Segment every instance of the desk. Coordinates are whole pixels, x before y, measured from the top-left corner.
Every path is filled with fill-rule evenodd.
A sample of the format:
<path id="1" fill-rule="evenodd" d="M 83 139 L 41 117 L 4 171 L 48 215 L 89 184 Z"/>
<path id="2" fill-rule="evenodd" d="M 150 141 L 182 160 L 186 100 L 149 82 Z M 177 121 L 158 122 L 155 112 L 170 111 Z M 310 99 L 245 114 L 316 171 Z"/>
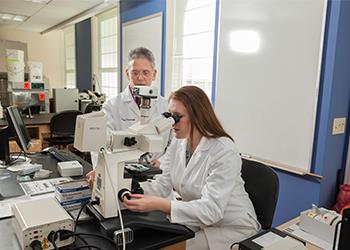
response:
<path id="1" fill-rule="evenodd" d="M 26 126 L 29 132 L 30 136 L 33 140 L 33 146 L 31 150 L 32 151 L 37 151 L 35 152 L 41 151 L 42 147 L 43 137 L 44 139 L 45 134 L 50 134 L 50 122 L 51 118 L 56 114 L 53 113 L 40 113 L 42 114 L 37 114 L 33 115 L 34 117 L 30 119 L 24 117 L 23 119 Z M 19 148 L 15 142 L 11 142 L 10 145 L 10 152 L 20 152 Z M 2 127 L 7 126 L 7 122 L 6 119 L 0 119 L 0 127 Z"/>
<path id="2" fill-rule="evenodd" d="M 281 230 L 282 231 L 283 231 L 289 227 L 300 222 L 300 218 L 298 217 L 295 218 L 277 227 L 277 229 Z M 308 250 L 322 250 L 322 248 L 318 248 L 320 247 L 314 245 L 310 243 L 306 243 L 306 246 Z"/>
<path id="3" fill-rule="evenodd" d="M 186 240 L 193 237 L 194 233 L 189 230 L 187 234 L 181 235 L 173 233 L 163 232 L 150 229 L 148 230 L 140 231 L 135 233 L 135 241 L 127 245 L 128 250 L 152 249 L 175 250 L 186 250 Z M 19 250 L 21 249 L 16 237 L 15 232 L 13 228 L 11 219 L 0 220 L 0 249 L 13 250 Z M 84 233 L 90 233 L 99 234 L 100 232 L 99 225 L 96 221 L 91 223 L 85 223 L 77 226 L 77 232 Z M 85 240 L 90 244 L 95 245 L 99 247 L 104 250 L 108 250 L 112 249 L 111 244 L 103 240 L 99 240 L 98 238 L 84 237 Z M 80 242 L 81 241 L 77 240 L 77 245 L 79 246 Z M 70 249 L 68 247 L 64 249 Z"/>
<path id="4" fill-rule="evenodd" d="M 186 240 L 194 237 L 194 233 L 190 230 L 183 226 L 179 226 L 183 229 L 181 233 L 167 232 L 151 229 L 142 229 L 135 232 L 135 241 L 128 245 L 128 250 L 137 249 L 155 249 L 178 250 L 185 249 L 186 245 Z M 0 220 L 0 249 L 15 250 L 21 249 L 17 241 L 15 233 L 12 225 L 11 218 Z M 58 176 L 56 165 L 57 161 L 48 154 L 33 158 L 32 161 L 43 164 L 43 168 L 53 171 L 52 176 L 53 178 Z M 95 219 L 87 222 L 79 223 L 77 227 L 77 232 L 100 234 L 103 234 L 103 230 Z M 87 242 L 91 244 L 107 250 L 112 249 L 110 243 L 104 241 L 97 238 L 87 237 L 83 237 Z M 91 165 L 83 160 L 80 161 L 84 168 L 84 175 L 91 170 Z M 124 223 L 127 223 L 130 214 L 125 217 Z M 125 210 L 125 214 L 133 212 Z M 78 239 L 78 244 L 82 243 Z"/>

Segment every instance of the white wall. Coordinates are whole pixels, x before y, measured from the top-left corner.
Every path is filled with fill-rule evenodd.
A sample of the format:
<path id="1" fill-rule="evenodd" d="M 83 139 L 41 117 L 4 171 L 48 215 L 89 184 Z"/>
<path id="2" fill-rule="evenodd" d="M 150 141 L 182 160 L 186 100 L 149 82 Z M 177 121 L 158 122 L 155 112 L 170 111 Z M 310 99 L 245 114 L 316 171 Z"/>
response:
<path id="1" fill-rule="evenodd" d="M 64 67 L 63 32 L 59 30 L 50 32 L 44 35 L 40 35 L 40 33 L 31 32 L 16 30 L 0 29 L 0 39 L 7 40 L 17 41 L 27 43 L 28 51 L 28 61 L 39 61 L 43 63 L 43 72 L 45 83 L 47 83 L 50 89 L 55 88 L 60 88 L 64 87 Z M 49 95 L 52 95 L 51 90 Z"/>

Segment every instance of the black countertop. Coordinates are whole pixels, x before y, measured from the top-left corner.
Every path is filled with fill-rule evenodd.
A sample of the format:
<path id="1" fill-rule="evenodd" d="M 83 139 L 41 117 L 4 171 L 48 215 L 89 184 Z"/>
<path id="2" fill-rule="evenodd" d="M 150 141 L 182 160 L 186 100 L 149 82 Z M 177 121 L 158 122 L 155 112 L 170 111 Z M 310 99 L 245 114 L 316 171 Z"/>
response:
<path id="1" fill-rule="evenodd" d="M 42 114 L 37 114 L 33 115 L 33 118 L 29 118 L 23 117 L 24 123 L 29 126 L 32 125 L 49 125 L 50 123 L 51 118 L 56 114 L 54 113 L 40 113 Z M 7 125 L 7 121 L 4 117 L 3 119 L 0 119 L 0 127 L 6 126 Z"/>

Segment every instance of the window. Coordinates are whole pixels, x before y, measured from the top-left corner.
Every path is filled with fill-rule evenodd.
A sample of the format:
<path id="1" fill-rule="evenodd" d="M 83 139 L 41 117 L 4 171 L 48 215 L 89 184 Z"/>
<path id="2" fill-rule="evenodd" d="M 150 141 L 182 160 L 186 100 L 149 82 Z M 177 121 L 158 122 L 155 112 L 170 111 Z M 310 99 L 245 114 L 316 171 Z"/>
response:
<path id="1" fill-rule="evenodd" d="M 183 0 L 174 2 L 173 21 L 173 32 L 175 39 L 173 44 L 172 61 L 172 66 L 171 91 L 185 85 L 195 85 L 203 89 L 211 99 L 212 91 L 213 63 L 214 47 L 215 16 L 216 0 Z"/>
<path id="2" fill-rule="evenodd" d="M 106 94 L 107 98 L 113 97 L 117 94 L 119 89 L 118 86 L 118 44 L 118 15 L 117 8 L 111 10 L 97 16 L 98 42 L 98 63 L 97 84 L 101 86 L 98 86 L 101 92 Z"/>
<path id="3" fill-rule="evenodd" d="M 64 43 L 65 63 L 65 86 L 68 88 L 76 88 L 76 71 L 75 50 L 75 29 L 74 25 L 70 27 L 65 29 L 64 30 Z"/>

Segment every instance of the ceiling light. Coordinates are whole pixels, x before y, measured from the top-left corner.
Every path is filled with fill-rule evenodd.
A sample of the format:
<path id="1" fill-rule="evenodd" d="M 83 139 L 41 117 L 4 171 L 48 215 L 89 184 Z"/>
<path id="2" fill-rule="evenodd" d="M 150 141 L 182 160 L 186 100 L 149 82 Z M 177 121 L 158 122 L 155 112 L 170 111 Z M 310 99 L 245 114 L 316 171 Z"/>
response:
<path id="1" fill-rule="evenodd" d="M 13 19 L 13 21 L 16 21 L 21 22 L 25 21 L 27 17 L 18 15 L 16 15 Z"/>
<path id="2" fill-rule="evenodd" d="M 18 15 L 7 13 L 0 13 L 0 20 L 2 20 L 6 22 L 13 21 L 17 22 L 21 22 L 25 21 L 28 17 L 26 16 Z"/>
<path id="3" fill-rule="evenodd" d="M 3 13 L 1 16 L 2 19 L 5 20 L 12 20 L 14 16 L 14 15 L 6 13 Z"/>
<path id="4" fill-rule="evenodd" d="M 47 4 L 52 0 L 23 0 L 25 1 L 35 3 L 43 4 Z"/>

